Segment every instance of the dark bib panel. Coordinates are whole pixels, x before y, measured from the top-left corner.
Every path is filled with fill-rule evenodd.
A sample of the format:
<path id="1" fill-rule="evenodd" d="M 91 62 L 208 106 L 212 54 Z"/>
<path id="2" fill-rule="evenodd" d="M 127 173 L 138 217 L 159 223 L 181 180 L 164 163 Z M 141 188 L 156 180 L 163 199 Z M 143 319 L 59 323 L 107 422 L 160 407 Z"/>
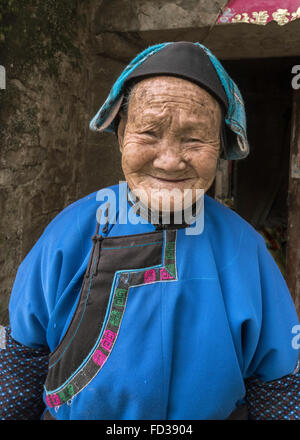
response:
<path id="1" fill-rule="evenodd" d="M 92 250 L 89 264 L 85 275 L 77 308 L 67 331 L 60 344 L 50 356 L 49 371 L 45 385 L 46 390 L 53 390 L 62 386 L 86 361 L 98 340 L 104 324 L 108 309 L 114 307 L 113 311 L 116 323 L 119 314 L 123 313 L 123 301 L 128 292 L 130 285 L 144 284 L 145 274 L 139 269 L 162 265 L 164 261 L 163 249 L 164 235 L 162 230 L 149 233 L 117 237 L 104 237 L 98 236 L 94 237 L 94 246 Z M 128 272 L 115 277 L 117 271 L 126 271 L 136 270 L 140 272 Z M 108 330 L 114 334 L 118 328 L 111 324 Z M 117 288 L 113 297 L 115 302 L 111 303 L 114 281 Z M 104 354 L 108 355 L 105 349 Z M 171 230 L 168 234 L 172 234 Z"/>

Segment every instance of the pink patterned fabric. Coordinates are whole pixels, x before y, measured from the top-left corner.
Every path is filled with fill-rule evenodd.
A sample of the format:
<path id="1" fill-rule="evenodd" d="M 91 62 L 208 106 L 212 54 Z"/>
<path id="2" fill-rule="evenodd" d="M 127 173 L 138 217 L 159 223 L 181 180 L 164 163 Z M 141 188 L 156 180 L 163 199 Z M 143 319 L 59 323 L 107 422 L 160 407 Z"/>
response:
<path id="1" fill-rule="evenodd" d="M 245 0 L 230 0 L 225 8 L 218 18 L 218 23 L 247 23 L 261 25 L 265 25 L 273 20 L 279 25 L 284 25 L 299 18 L 300 18 L 300 3 L 296 0 L 255 0 L 251 1 Z"/>

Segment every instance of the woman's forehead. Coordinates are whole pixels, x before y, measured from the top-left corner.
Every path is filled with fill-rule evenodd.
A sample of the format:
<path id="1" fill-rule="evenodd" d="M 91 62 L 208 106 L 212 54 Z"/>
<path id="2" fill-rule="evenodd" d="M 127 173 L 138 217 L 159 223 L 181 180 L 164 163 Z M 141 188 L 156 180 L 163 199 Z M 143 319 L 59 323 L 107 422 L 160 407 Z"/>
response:
<path id="1" fill-rule="evenodd" d="M 158 100 L 162 97 L 171 97 L 181 99 L 188 96 L 197 101 L 208 103 L 213 102 L 217 103 L 216 99 L 204 89 L 192 82 L 185 79 L 172 76 L 157 76 L 145 79 L 144 79 L 137 83 L 134 87 L 131 95 L 137 97 L 139 101 L 142 100 L 149 101 L 154 100 Z"/>
<path id="2" fill-rule="evenodd" d="M 219 103 L 208 92 L 197 85 L 189 81 L 180 78 L 168 76 L 158 76 L 160 77 L 148 78 L 138 83 L 134 88 L 130 96 L 129 107 L 129 119 L 133 114 L 135 120 L 150 120 L 154 117 L 158 118 L 160 115 L 163 119 L 168 112 L 175 114 L 181 112 L 188 114 L 190 122 L 199 120 L 199 117 L 208 121 L 210 118 L 219 119 L 221 115 L 221 109 Z"/>

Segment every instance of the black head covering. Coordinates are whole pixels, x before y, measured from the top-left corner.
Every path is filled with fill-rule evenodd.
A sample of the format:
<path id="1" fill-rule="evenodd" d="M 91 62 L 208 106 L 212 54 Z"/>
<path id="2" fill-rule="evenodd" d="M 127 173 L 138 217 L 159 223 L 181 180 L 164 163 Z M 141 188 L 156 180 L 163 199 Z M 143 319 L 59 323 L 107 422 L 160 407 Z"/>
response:
<path id="1" fill-rule="evenodd" d="M 217 74 L 215 69 L 206 53 L 194 44 L 189 42 L 179 42 L 166 46 L 154 55 L 150 56 L 129 75 L 124 83 L 123 91 L 131 84 L 143 79 L 154 76 L 167 75 L 175 76 L 189 80 L 193 82 L 206 90 L 219 101 L 219 103 L 227 109 L 228 105 L 228 101 L 226 93 Z"/>

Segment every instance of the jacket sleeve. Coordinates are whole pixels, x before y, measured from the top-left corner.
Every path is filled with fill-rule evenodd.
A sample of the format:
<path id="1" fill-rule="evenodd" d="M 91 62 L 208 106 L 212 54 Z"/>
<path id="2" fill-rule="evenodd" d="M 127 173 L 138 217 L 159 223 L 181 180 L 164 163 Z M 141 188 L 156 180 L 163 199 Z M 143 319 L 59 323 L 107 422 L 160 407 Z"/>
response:
<path id="1" fill-rule="evenodd" d="M 19 266 L 11 294 L 9 306 L 9 314 L 12 338 L 22 344 L 32 348 L 38 348 L 49 347 L 51 352 L 58 343 L 57 338 L 62 333 L 74 299 L 80 289 L 83 275 L 87 264 L 92 243 L 91 238 L 94 232 L 96 220 L 94 205 L 86 207 L 84 202 L 80 201 L 66 208 L 48 225 L 41 236 Z"/>
<path id="2" fill-rule="evenodd" d="M 300 376 L 299 367 L 300 329 L 298 316 L 291 296 L 284 279 L 272 256 L 267 249 L 264 241 L 260 240 L 258 248 L 258 256 L 260 277 L 261 305 L 259 325 L 260 329 L 259 338 L 252 358 L 245 375 L 246 397 L 250 419 L 261 420 L 300 419 Z"/>
<path id="3" fill-rule="evenodd" d="M 42 397 L 43 389 L 43 385 L 47 373 L 48 357 L 48 351 L 45 349 L 38 349 L 30 348 L 18 343 L 12 339 L 10 327 L 4 327 L 0 326 L 0 420 L 39 420 L 45 408 Z"/>
<path id="4" fill-rule="evenodd" d="M 77 295 L 80 290 L 81 282 L 87 263 L 91 245 L 90 232 L 94 227 L 96 220 L 92 204 L 89 216 L 83 202 L 75 203 L 63 211 L 51 222 L 18 268 L 10 299 L 9 308 L 10 327 L 1 327 L 2 341 L 0 352 L 0 419 L 33 419 L 40 418 L 43 405 L 43 385 L 46 378 L 49 352 L 53 350 L 58 342 Z M 80 213 L 82 220 L 78 217 Z"/>
<path id="5" fill-rule="evenodd" d="M 256 303 L 256 322 L 257 336 L 255 344 L 252 348 L 252 355 L 248 362 L 246 370 L 244 374 L 244 378 L 255 377 L 264 382 L 274 381 L 294 372 L 299 358 L 299 344 L 295 343 L 295 332 L 299 327 L 299 321 L 293 300 L 283 277 L 273 258 L 268 250 L 264 241 L 260 235 L 257 249 L 258 269 L 257 290 L 260 291 L 260 301 Z"/>

